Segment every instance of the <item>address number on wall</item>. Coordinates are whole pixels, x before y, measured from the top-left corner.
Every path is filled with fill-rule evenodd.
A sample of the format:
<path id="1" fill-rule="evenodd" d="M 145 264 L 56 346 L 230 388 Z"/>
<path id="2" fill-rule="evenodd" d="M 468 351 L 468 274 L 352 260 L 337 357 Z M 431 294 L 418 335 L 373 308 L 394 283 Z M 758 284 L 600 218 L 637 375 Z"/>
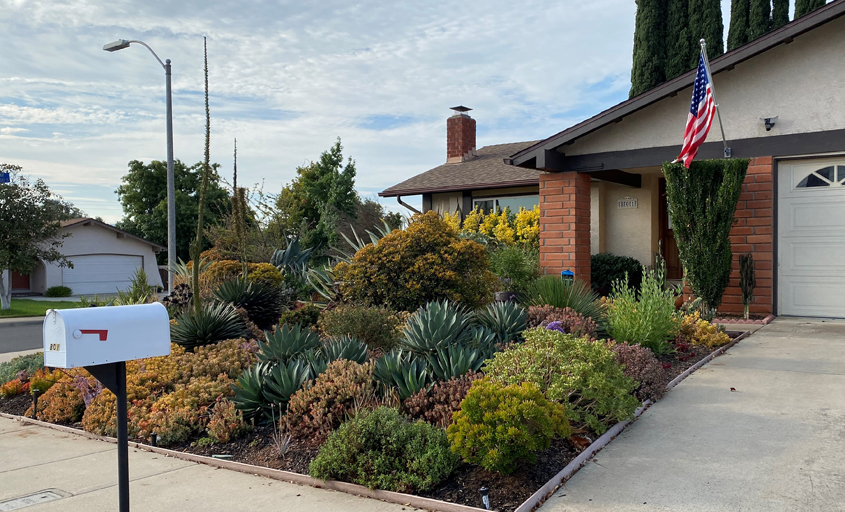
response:
<path id="1" fill-rule="evenodd" d="M 638 202 L 637 198 L 631 197 L 624 197 L 619 199 L 618 200 L 617 205 L 618 209 L 638 209 Z"/>

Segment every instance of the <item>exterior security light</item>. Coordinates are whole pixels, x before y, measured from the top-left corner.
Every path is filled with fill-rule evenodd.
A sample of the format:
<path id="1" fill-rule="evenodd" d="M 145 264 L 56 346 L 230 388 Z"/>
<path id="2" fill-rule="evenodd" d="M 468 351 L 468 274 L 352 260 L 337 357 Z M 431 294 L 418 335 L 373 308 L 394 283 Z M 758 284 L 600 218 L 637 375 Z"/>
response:
<path id="1" fill-rule="evenodd" d="M 778 119 L 778 116 L 773 116 L 775 117 L 763 118 L 761 119 L 765 125 L 766 131 L 770 131 L 775 125 Z"/>
<path id="2" fill-rule="evenodd" d="M 119 40 L 109 43 L 103 46 L 103 50 L 110 52 L 112 52 L 127 48 L 130 46 L 130 41 L 123 39 L 119 39 Z"/>

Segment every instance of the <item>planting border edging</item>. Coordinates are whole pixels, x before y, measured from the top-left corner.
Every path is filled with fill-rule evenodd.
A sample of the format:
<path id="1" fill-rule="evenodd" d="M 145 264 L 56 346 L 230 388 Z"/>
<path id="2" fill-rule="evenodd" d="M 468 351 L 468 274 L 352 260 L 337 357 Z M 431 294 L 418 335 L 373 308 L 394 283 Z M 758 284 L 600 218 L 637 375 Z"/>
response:
<path id="1" fill-rule="evenodd" d="M 483 509 L 414 495 L 382 490 L 373 490 L 360 485 L 336 481 L 324 481 L 302 474 L 209 457 L 152 446 L 136 442 L 129 442 L 130 447 L 179 459 L 211 466 L 317 488 L 332 490 L 392 503 L 424 509 L 446 512 L 487 512 Z M 590 445 L 577 457 L 518 507 L 514 512 L 529 512 L 542 503 L 563 483 L 570 478 L 591 458 L 602 449 L 645 411 L 653 403 L 647 399 L 635 412 L 633 418 L 617 423 Z M 97 435 L 67 426 L 54 424 L 22 416 L 0 413 L 1 417 L 49 428 L 95 440 L 116 444 L 116 438 Z M 729 343 L 717 349 L 692 366 L 667 384 L 666 391 L 670 390 L 699 368 L 724 352 L 749 335 L 751 331 L 744 331 Z"/>
<path id="2" fill-rule="evenodd" d="M 422 509 L 446 512 L 488 512 L 483 509 L 424 497 L 383 490 L 373 490 L 360 485 L 336 481 L 324 481 L 302 474 L 209 457 L 157 447 L 130 441 L 129 447 L 166 456 L 219 468 L 265 477 L 276 480 L 323 489 L 332 490 L 382 501 Z M 6 418 L 88 438 L 94 440 L 117 444 L 116 438 L 97 435 L 67 426 L 54 424 L 22 416 L 0 413 L 0 417 Z"/>
<path id="3" fill-rule="evenodd" d="M 652 404 L 652 400 L 646 400 L 641 407 L 635 411 L 633 418 L 617 423 L 590 445 L 577 457 L 518 507 L 514 512 L 530 512 L 552 495 L 560 485 L 573 476 L 591 458 L 623 431 L 626 427 L 637 419 Z M 728 343 L 709 354 L 667 384 L 666 391 L 670 390 L 703 365 L 720 355 L 740 341 L 750 335 L 751 331 L 744 331 Z"/>

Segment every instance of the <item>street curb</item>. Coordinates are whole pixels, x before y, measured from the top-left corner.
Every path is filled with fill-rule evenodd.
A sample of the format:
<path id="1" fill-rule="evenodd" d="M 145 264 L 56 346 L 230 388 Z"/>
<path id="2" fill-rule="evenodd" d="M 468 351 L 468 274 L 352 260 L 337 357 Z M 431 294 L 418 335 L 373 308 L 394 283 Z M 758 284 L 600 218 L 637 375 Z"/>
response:
<path id="1" fill-rule="evenodd" d="M 44 321 L 44 317 L 19 317 L 21 318 L 0 319 L 0 328 L 7 327 L 15 327 L 27 325 L 41 325 Z"/>

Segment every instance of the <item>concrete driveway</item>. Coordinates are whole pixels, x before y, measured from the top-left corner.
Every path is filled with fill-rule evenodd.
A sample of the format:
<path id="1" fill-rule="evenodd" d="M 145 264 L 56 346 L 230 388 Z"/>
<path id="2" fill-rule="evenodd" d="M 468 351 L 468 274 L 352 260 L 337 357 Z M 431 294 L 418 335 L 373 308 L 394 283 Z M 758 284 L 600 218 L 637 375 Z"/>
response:
<path id="1" fill-rule="evenodd" d="M 565 484 L 540 508 L 544 512 L 585 511 L 845 511 L 845 321 L 779 318 L 692 375 L 658 402 Z"/>

